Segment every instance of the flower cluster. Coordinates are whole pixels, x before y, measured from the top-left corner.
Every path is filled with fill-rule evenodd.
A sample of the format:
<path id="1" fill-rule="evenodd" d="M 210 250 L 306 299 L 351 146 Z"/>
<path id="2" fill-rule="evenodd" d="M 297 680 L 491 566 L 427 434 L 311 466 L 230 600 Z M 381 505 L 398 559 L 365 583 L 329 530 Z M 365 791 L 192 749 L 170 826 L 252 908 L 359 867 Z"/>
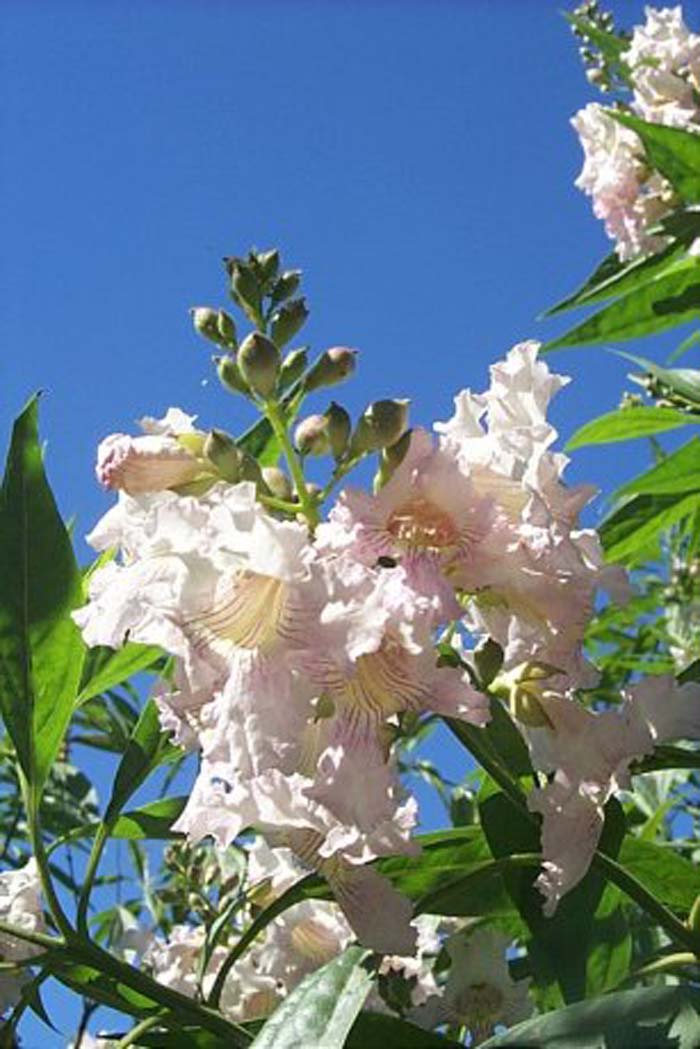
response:
<path id="1" fill-rule="evenodd" d="M 513 713 L 528 737 L 537 768 L 553 778 L 533 791 L 529 805 L 543 816 L 544 871 L 539 881 L 549 912 L 586 871 L 598 841 L 606 798 L 625 781 L 632 758 L 649 752 L 657 740 L 700 735 L 700 706 L 694 685 L 677 692 L 671 682 L 639 685 L 616 711 L 595 715 L 579 703 L 574 690 L 595 686 L 598 674 L 583 654 L 583 633 L 601 588 L 623 599 L 628 587 L 623 570 L 604 564 L 596 533 L 578 526 L 579 512 L 593 494 L 590 486 L 568 488 L 561 479 L 567 458 L 551 449 L 557 433 L 547 419 L 548 402 L 567 380 L 550 372 L 533 342 L 516 345 L 492 370 L 485 394 L 459 393 L 451 420 L 409 434 L 403 458 L 371 493 L 347 486 L 317 528 L 265 500 L 254 481 L 218 481 L 201 450 L 206 442 L 190 417 L 172 409 L 163 421 L 148 420 L 144 437 L 110 437 L 100 447 L 98 477 L 120 495 L 89 538 L 96 550 L 120 552 L 91 575 L 89 604 L 74 614 L 89 644 L 117 647 L 127 639 L 161 647 L 173 657 L 174 673 L 157 695 L 163 725 L 184 746 L 199 750 L 199 773 L 177 827 L 195 843 L 208 835 L 223 847 L 251 828 L 266 840 L 267 869 L 278 855 L 277 883 L 300 865 L 325 877 L 344 918 L 306 904 L 273 926 L 264 956 L 247 961 L 251 985 L 266 1002 L 352 935 L 380 953 L 401 958 L 413 955 L 418 939 L 410 905 L 370 861 L 394 854 L 415 855 L 416 804 L 398 777 L 394 744 L 405 717 L 436 713 L 484 727 L 489 719 L 489 696 L 474 683 L 472 643 L 495 642 L 503 656 L 500 680 L 510 682 Z M 173 987 L 191 978 L 190 952 L 199 950 L 197 933 L 184 932 L 165 948 L 154 948 L 151 964 Z M 437 660 L 435 642 L 446 630 L 463 659 Z M 290 968 L 288 944 L 307 945 Z"/>
<path id="2" fill-rule="evenodd" d="M 622 125 L 599 104 L 591 102 L 572 119 L 584 151 L 584 165 L 575 184 L 592 198 L 594 214 L 604 222 L 607 234 L 615 241 L 619 258 L 624 261 L 658 251 L 665 245 L 664 237 L 647 231 L 673 209 L 675 201 L 672 186 L 648 165 L 642 144 L 635 132 Z M 658 9 L 646 7 L 646 24 L 635 28 L 629 47 L 621 56 L 629 71 L 632 93 L 631 112 L 649 122 L 696 132 L 700 122 L 700 36 L 690 32 L 684 22 L 681 7 Z"/>

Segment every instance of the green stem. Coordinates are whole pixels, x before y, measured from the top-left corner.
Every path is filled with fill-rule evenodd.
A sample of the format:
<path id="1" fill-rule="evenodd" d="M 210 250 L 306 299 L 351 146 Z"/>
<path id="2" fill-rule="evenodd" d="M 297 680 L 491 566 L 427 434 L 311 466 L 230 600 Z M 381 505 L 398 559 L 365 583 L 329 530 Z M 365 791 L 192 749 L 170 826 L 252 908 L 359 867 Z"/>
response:
<path id="1" fill-rule="evenodd" d="M 299 509 L 303 512 L 312 531 L 319 522 L 319 516 L 316 501 L 310 494 L 308 490 L 299 458 L 290 440 L 283 411 L 276 400 L 270 399 L 264 405 L 265 414 L 282 448 L 292 476 L 300 503 Z"/>
<path id="2" fill-rule="evenodd" d="M 266 506 L 286 513 L 292 515 L 298 514 L 300 509 L 300 505 L 289 501 L 283 500 L 279 498 L 262 494 L 258 494 L 257 498 Z"/>
<path id="3" fill-rule="evenodd" d="M 88 924 L 87 919 L 90 897 L 103 851 L 109 838 L 110 827 L 102 822 L 97 830 L 90 853 L 78 902 L 77 915 L 77 927 L 80 933 L 88 936 Z"/>
<path id="4" fill-rule="evenodd" d="M 233 946 L 218 972 L 207 1003 L 214 1009 L 218 1008 L 219 1003 L 226 979 L 235 962 L 241 957 L 249 946 L 272 920 L 282 913 L 295 903 L 305 898 L 304 893 L 304 886 L 317 880 L 316 874 L 310 874 L 293 885 L 256 917 L 237 942 Z"/>
<path id="5" fill-rule="evenodd" d="M 54 888 L 50 871 L 48 857 L 46 853 L 41 833 L 38 809 L 39 805 L 39 800 L 20 768 L 19 775 L 22 795 L 24 802 L 27 821 L 29 841 L 36 861 L 44 897 L 57 929 L 67 940 L 73 936 L 73 929 L 64 911 Z"/>
<path id="6" fill-rule="evenodd" d="M 0 921 L 0 934 L 7 935 L 37 946 L 43 947 L 49 950 L 64 948 L 66 941 L 62 938 L 53 937 L 43 933 L 30 931 L 26 929 L 17 927 L 5 921 Z"/>
<path id="7" fill-rule="evenodd" d="M 590 865 L 595 868 L 638 904 L 642 909 L 657 921 L 673 940 L 700 955 L 700 936 L 690 929 L 654 896 L 628 871 L 600 850 L 596 850 Z M 446 722 L 455 735 L 469 748 L 475 758 L 501 788 L 528 822 L 538 826 L 538 820 L 528 808 L 526 799 L 519 786 L 500 762 L 491 755 L 478 734 L 481 730 L 447 717 Z"/>
<path id="8" fill-rule="evenodd" d="M 136 1045 L 141 1035 L 158 1026 L 163 1026 L 163 1021 L 161 1017 L 156 1016 L 149 1017 L 137 1024 L 122 1038 L 116 1044 L 115 1049 L 127 1049 L 131 1046 Z"/>

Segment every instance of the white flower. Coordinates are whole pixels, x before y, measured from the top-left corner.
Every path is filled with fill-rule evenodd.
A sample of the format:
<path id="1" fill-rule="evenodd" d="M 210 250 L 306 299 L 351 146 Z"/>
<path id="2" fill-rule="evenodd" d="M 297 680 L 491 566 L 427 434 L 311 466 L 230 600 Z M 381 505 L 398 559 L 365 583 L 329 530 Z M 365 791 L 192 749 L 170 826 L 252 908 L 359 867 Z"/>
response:
<path id="1" fill-rule="evenodd" d="M 700 686 L 691 682 L 679 687 L 671 677 L 650 677 L 622 692 L 624 702 L 618 707 L 595 714 L 572 699 L 546 692 L 538 701 L 551 727 L 529 730 L 528 735 L 534 763 L 545 772 L 555 772 L 554 778 L 544 787 L 532 791 L 528 800 L 529 809 L 542 814 L 543 871 L 536 883 L 545 897 L 544 914 L 553 914 L 561 898 L 584 877 L 598 844 L 604 821 L 604 805 L 613 793 L 630 785 L 629 767 L 634 760 L 652 752 L 657 743 L 686 738 L 700 739 Z"/>
<path id="2" fill-rule="evenodd" d="M 107 488 L 120 489 L 132 495 L 148 492 L 154 492 L 189 484 L 201 476 L 215 477 L 211 467 L 201 457 L 205 434 L 198 434 L 192 425 L 195 417 L 187 415 L 179 409 L 171 407 L 162 419 L 145 418 L 140 421 L 145 435 L 134 437 L 120 433 L 111 435 L 104 439 L 98 447 L 96 472 L 98 480 Z"/>
<path id="3" fill-rule="evenodd" d="M 446 944 L 451 963 L 446 982 L 441 994 L 428 999 L 423 1009 L 417 1009 L 411 1017 L 423 1026 L 433 1027 L 446 1022 L 462 1025 L 468 1028 L 473 1039 L 477 1042 L 488 1036 L 498 1024 L 512 1025 L 526 1019 L 534 1009 L 528 993 L 529 980 L 512 981 L 504 953 L 510 942 L 508 938 L 488 928 L 481 927 L 473 931 L 461 931 L 451 936 Z"/>
<path id="4" fill-rule="evenodd" d="M 29 933 L 43 932 L 45 928 L 40 894 L 41 886 L 36 860 L 32 857 L 23 867 L 0 874 L 0 920 L 22 931 Z M 16 936 L 3 932 L 0 936 L 0 959 L 5 962 L 23 961 L 41 953 L 42 948 L 32 944 Z M 4 1012 L 19 1000 L 21 990 L 27 978 L 24 972 L 13 973 L 8 972 L 0 974 L 0 1014 Z"/>
<path id="5" fill-rule="evenodd" d="M 632 70 L 634 97 L 633 107 L 642 118 L 650 122 L 685 128 L 697 123 L 700 111 L 696 92 L 700 86 L 700 36 L 690 32 L 683 20 L 682 8 L 677 6 L 673 8 L 656 9 L 652 7 L 645 7 L 646 21 L 644 25 L 635 27 L 629 49 L 623 53 L 622 58 Z"/>

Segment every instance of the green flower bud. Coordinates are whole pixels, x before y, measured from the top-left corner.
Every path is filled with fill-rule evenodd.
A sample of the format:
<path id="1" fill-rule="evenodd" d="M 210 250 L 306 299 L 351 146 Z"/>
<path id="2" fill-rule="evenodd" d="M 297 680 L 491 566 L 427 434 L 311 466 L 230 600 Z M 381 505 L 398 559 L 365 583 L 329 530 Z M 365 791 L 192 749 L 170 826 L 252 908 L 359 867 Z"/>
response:
<path id="1" fill-rule="evenodd" d="M 244 380 L 253 391 L 263 398 L 268 398 L 276 392 L 281 362 L 279 350 L 271 340 L 259 332 L 254 332 L 246 337 L 239 349 L 237 363 Z"/>
<path id="2" fill-rule="evenodd" d="M 324 414 L 326 421 L 330 448 L 335 459 L 339 460 L 344 454 L 348 446 L 352 428 L 351 417 L 344 407 L 333 401 Z"/>
<path id="3" fill-rule="evenodd" d="M 478 676 L 480 686 L 485 689 L 494 681 L 502 666 L 504 658 L 503 648 L 491 638 L 488 638 L 474 649 L 474 662 Z"/>
<path id="4" fill-rule="evenodd" d="M 308 374 L 305 381 L 305 387 L 308 393 L 319 388 L 333 385 L 343 381 L 351 375 L 355 368 L 355 359 L 358 351 L 344 347 L 333 347 L 323 353 L 313 365 Z"/>
<path id="5" fill-rule="evenodd" d="M 259 488 L 263 487 L 264 483 L 261 468 L 256 459 L 247 452 L 243 452 L 241 467 L 241 480 L 253 482 Z"/>
<path id="6" fill-rule="evenodd" d="M 302 347 L 291 351 L 286 355 L 282 363 L 279 382 L 279 388 L 283 391 L 289 387 L 298 380 L 306 369 L 308 361 L 308 354 L 306 348 Z"/>
<path id="7" fill-rule="evenodd" d="M 196 431 L 186 432 L 177 435 L 177 443 L 196 458 L 201 458 L 204 454 L 204 445 L 206 436 L 203 432 Z"/>
<path id="8" fill-rule="evenodd" d="M 260 318 L 262 295 L 258 280 L 249 261 L 234 257 L 223 259 L 230 278 L 230 292 L 232 297 L 237 304 L 246 314 L 253 324 L 257 324 Z"/>
<path id="9" fill-rule="evenodd" d="M 299 288 L 301 281 L 301 271 L 297 270 L 291 270 L 283 273 L 275 282 L 270 293 L 270 297 L 272 304 L 277 304 L 285 301 L 293 296 Z"/>
<path id="10" fill-rule="evenodd" d="M 304 324 L 309 314 L 305 300 L 300 298 L 291 300 L 280 307 L 275 313 L 271 321 L 271 331 L 272 339 L 278 347 L 283 347 L 294 337 Z"/>
<path id="11" fill-rule="evenodd" d="M 328 419 L 324 415 L 316 414 L 307 417 L 297 425 L 294 436 L 296 446 L 301 455 L 306 455 L 318 456 L 326 454 L 330 448 Z"/>
<path id="12" fill-rule="evenodd" d="M 375 493 L 389 481 L 405 457 L 410 446 L 412 434 L 412 430 L 406 430 L 402 436 L 397 442 L 381 451 L 380 457 L 379 468 L 374 480 L 374 487 Z"/>
<path id="13" fill-rule="evenodd" d="M 262 478 L 270 492 L 274 496 L 282 500 L 291 501 L 293 497 L 293 488 L 290 479 L 280 468 L 272 466 L 262 467 Z"/>
<path id="14" fill-rule="evenodd" d="M 204 444 L 204 453 L 206 457 L 214 466 L 221 477 L 232 484 L 238 483 L 242 478 L 243 453 L 237 446 L 233 438 L 222 430 L 214 429 L 208 435 Z"/>
<path id="15" fill-rule="evenodd" d="M 249 396 L 251 391 L 244 379 L 234 358 L 229 356 L 218 358 L 214 358 L 217 368 L 217 374 L 223 386 L 231 392 L 239 393 Z"/>
<path id="16" fill-rule="evenodd" d="M 250 259 L 252 265 L 258 276 L 260 284 L 264 286 L 270 283 L 277 275 L 279 269 L 280 257 L 278 249 L 274 249 L 262 252 L 255 254 L 251 253 Z"/>
<path id="17" fill-rule="evenodd" d="M 236 348 L 236 330 L 234 322 L 230 315 L 223 310 L 218 310 L 208 307 L 197 307 L 190 310 L 195 330 L 206 339 L 226 348 Z"/>
<path id="18" fill-rule="evenodd" d="M 397 443 L 407 428 L 409 404 L 409 400 L 391 400 L 387 399 L 375 402 L 368 407 L 359 421 L 351 442 L 351 455 L 357 455 L 367 452 L 377 451 Z"/>

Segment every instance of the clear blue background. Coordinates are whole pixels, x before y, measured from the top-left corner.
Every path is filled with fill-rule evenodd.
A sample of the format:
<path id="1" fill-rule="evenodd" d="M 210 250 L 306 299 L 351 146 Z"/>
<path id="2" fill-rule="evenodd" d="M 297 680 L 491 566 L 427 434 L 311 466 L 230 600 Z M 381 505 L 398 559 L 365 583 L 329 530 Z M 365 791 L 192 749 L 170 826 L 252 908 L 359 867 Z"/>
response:
<path id="1" fill-rule="evenodd" d="M 278 244 L 288 265 L 303 267 L 312 312 L 307 338 L 317 350 L 339 342 L 362 350 L 359 377 L 340 394 L 355 411 L 377 395 L 411 396 L 414 421 L 428 423 L 451 415 L 451 398 L 463 386 L 484 387 L 488 365 L 520 339 L 551 337 L 563 324 L 536 322 L 536 315 L 579 283 L 610 247 L 586 200 L 573 186 L 581 154 L 568 120 L 592 96 L 556 0 L 424 0 L 420 2 L 154 2 L 24 2 L 4 0 L 0 28 L 3 155 L 0 183 L 4 247 L 1 254 L 2 434 L 32 390 L 45 389 L 42 417 L 49 473 L 63 511 L 83 535 L 112 501 L 93 481 L 94 450 L 99 438 L 174 404 L 199 414 L 201 423 L 237 431 L 250 421 L 244 405 L 219 390 L 209 364 L 207 346 L 192 333 L 187 311 L 194 304 L 226 304 L 221 256 Z M 617 405 L 625 380 L 625 364 L 599 349 L 554 355 L 551 365 L 576 377 L 552 413 L 564 439 L 588 418 Z M 569 479 L 594 481 L 607 493 L 644 464 L 648 452 L 639 444 L 578 452 Z M 463 756 L 445 740 L 431 754 L 456 779 L 464 772 Z M 29 1023 L 25 1048 L 63 1046 L 67 1040 Z M 60 995 L 46 996 L 57 1026 L 70 1032 L 75 1012 Z M 618 3 L 615 10 L 622 25 L 641 21 L 642 4 Z M 646 344 L 659 360 L 681 337 Z M 440 819 L 438 806 L 425 795 L 424 821 Z"/>

